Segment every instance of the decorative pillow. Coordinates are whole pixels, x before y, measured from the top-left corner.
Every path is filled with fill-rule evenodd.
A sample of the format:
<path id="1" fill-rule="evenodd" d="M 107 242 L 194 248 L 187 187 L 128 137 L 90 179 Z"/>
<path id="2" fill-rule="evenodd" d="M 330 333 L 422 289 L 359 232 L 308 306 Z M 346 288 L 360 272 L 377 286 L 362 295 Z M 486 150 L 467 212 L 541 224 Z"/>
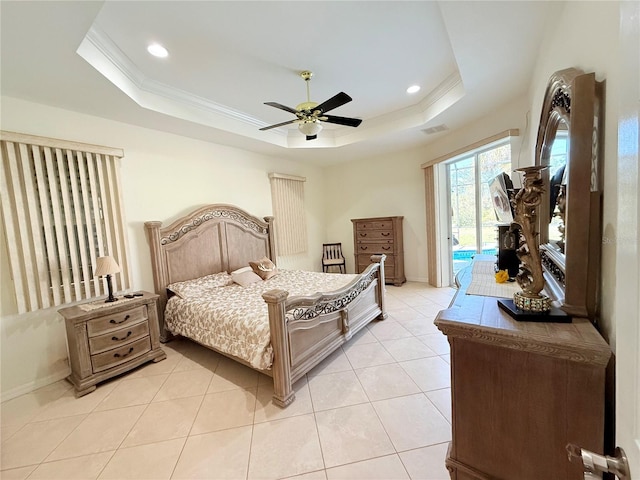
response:
<path id="1" fill-rule="evenodd" d="M 262 279 L 252 271 L 251 267 L 245 267 L 243 268 L 232 272 L 231 277 L 234 282 L 241 286 L 245 287 L 251 284 L 262 281 Z"/>
<path id="2" fill-rule="evenodd" d="M 189 296 L 196 296 L 201 295 L 205 292 L 214 288 L 224 287 L 232 284 L 233 282 L 231 275 L 226 272 L 221 272 L 209 275 L 208 275 L 194 279 L 180 282 L 175 282 L 166 288 L 182 298 L 186 298 Z"/>
<path id="3" fill-rule="evenodd" d="M 231 275 L 238 274 L 248 271 L 252 271 L 252 269 L 250 266 L 246 266 L 241 268 L 240 268 L 231 272 Z"/>
<path id="4" fill-rule="evenodd" d="M 278 274 L 279 272 L 276 266 L 270 259 L 265 257 L 255 262 L 249 262 L 249 264 L 255 274 L 257 274 L 261 279 L 266 280 Z"/>

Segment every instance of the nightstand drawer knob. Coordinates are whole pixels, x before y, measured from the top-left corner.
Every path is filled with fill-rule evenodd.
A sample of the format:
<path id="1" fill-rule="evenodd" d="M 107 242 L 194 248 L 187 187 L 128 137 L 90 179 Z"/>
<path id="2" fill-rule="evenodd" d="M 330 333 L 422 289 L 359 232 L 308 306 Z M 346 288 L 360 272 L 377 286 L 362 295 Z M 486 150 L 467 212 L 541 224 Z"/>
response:
<path id="1" fill-rule="evenodd" d="M 114 356 L 116 358 L 123 358 L 127 356 L 133 352 L 134 351 L 134 347 L 130 347 L 129 351 L 127 353 L 123 354 L 115 353 Z"/>
<path id="2" fill-rule="evenodd" d="M 123 338 L 119 338 L 115 336 L 112 337 L 113 342 L 114 341 L 120 341 L 125 339 L 129 337 L 132 333 L 132 331 L 128 331 L 127 335 L 122 337 Z"/>
<path id="3" fill-rule="evenodd" d="M 366 237 L 368 235 L 365 233 L 360 233 L 361 238 L 362 237 Z"/>
<path id="4" fill-rule="evenodd" d="M 369 248 L 366 246 L 361 246 L 361 248 L 360 246 L 361 250 L 366 250 Z"/>
<path id="5" fill-rule="evenodd" d="M 123 320 L 119 321 L 119 322 L 114 319 L 111 319 L 109 323 L 114 324 L 120 324 L 126 322 L 130 317 L 130 315 L 126 315 Z"/>

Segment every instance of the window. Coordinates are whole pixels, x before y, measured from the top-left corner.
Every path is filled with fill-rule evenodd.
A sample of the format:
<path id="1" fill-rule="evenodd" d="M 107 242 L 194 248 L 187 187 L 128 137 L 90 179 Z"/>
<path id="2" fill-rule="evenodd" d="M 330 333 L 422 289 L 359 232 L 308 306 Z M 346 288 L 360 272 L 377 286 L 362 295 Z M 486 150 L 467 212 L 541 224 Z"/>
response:
<path id="1" fill-rule="evenodd" d="M 489 195 L 483 196 L 481 190 L 488 188 L 481 183 L 498 174 L 502 168 L 500 164 L 506 165 L 510 162 L 511 152 L 519 134 L 517 129 L 507 130 L 421 164 L 424 171 L 425 183 L 427 227 L 427 251 L 429 283 L 434 286 L 451 285 L 453 280 L 453 263 L 459 260 L 452 258 L 452 249 L 463 250 L 460 243 L 465 223 L 472 218 L 480 228 L 480 232 L 474 227 L 470 238 L 466 237 L 462 239 L 469 243 L 470 250 L 483 251 L 483 244 L 488 242 L 491 235 L 481 226 L 492 218 L 491 223 L 496 223 L 491 214 L 492 210 L 488 210 L 482 207 L 492 203 Z M 460 162 L 458 171 L 452 174 L 457 178 L 451 179 L 450 165 L 459 160 L 467 161 L 467 166 Z M 464 193 L 470 196 L 467 200 L 455 199 L 456 193 Z M 476 169 L 475 156 L 481 157 L 480 169 Z M 458 218 L 452 218 L 452 213 L 460 206 Z M 457 233 L 454 239 L 452 226 L 456 228 Z M 451 192 L 456 181 L 457 192 Z M 464 202 L 472 206 L 464 210 Z M 473 184 L 473 194 L 467 190 Z M 462 202 L 452 205 L 452 196 L 454 201 Z M 465 252 L 460 252 L 456 255 L 460 257 Z M 494 228 L 493 238 L 497 237 Z M 497 153 L 496 159 L 491 157 Z M 486 167 L 483 171 L 482 162 Z"/>
<path id="2" fill-rule="evenodd" d="M 106 293 L 106 280 L 93 276 L 93 266 L 97 257 L 111 254 L 123 271 L 113 276 L 114 291 L 128 289 L 130 284 L 118 172 L 118 161 L 123 155 L 123 150 L 7 132 L 0 132 L 2 171 L 2 181 L 0 194 L 7 246 L 19 314 L 94 297 Z"/>
<path id="3" fill-rule="evenodd" d="M 508 141 L 472 152 L 447 164 L 450 189 L 451 221 L 451 241 L 453 274 L 468 264 L 475 253 L 497 254 L 496 231 L 497 220 L 488 183 L 502 172 L 511 176 L 511 149 Z"/>
<path id="4" fill-rule="evenodd" d="M 290 255 L 307 252 L 308 248 L 307 233 L 304 202 L 304 184 L 306 178 L 275 173 L 270 173 L 271 188 L 273 208 L 276 243 L 278 247 L 277 255 Z"/>

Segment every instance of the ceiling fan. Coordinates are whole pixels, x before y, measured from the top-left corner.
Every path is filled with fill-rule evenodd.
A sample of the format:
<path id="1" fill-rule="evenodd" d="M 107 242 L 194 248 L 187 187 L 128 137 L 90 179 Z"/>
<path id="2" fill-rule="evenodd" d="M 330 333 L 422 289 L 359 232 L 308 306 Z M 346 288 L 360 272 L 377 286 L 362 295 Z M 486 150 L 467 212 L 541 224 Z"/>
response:
<path id="1" fill-rule="evenodd" d="M 310 80 L 313 75 L 312 71 L 302 71 L 299 76 L 306 82 L 307 88 L 307 101 L 299 104 L 295 109 L 275 102 L 265 102 L 265 104 L 294 114 L 296 119 L 261 128 L 259 129 L 262 131 L 294 123 L 298 123 L 298 129 L 306 136 L 306 140 L 312 140 L 317 138 L 317 134 L 322 130 L 321 122 L 331 123 L 353 127 L 358 127 L 363 120 L 359 119 L 330 115 L 326 115 L 327 112 L 352 101 L 351 97 L 345 93 L 341 92 L 320 104 L 311 101 L 309 93 L 309 84 Z"/>

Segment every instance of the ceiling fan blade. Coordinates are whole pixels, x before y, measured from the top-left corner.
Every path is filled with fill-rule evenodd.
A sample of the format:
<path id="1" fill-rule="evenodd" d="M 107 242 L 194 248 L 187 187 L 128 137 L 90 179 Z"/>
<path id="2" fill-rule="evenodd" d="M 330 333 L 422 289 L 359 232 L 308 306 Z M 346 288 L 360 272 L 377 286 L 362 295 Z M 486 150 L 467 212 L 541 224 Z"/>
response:
<path id="1" fill-rule="evenodd" d="M 267 105 L 283 110 L 287 111 L 291 113 L 296 114 L 298 113 L 298 111 L 290 107 L 281 104 L 276 102 L 265 102 L 265 105 Z"/>
<path id="2" fill-rule="evenodd" d="M 340 92 L 333 97 L 327 100 L 313 109 L 314 111 L 318 110 L 324 113 L 341 106 L 353 100 L 352 98 L 344 92 Z"/>
<path id="3" fill-rule="evenodd" d="M 326 122 L 353 127 L 358 127 L 362 122 L 362 120 L 353 118 L 328 115 L 327 115 L 322 120 Z"/>
<path id="4" fill-rule="evenodd" d="M 315 135 L 307 135 L 306 138 L 307 141 L 316 139 L 317 138 L 317 134 Z"/>
<path id="5" fill-rule="evenodd" d="M 297 122 L 298 120 L 299 119 L 294 119 L 292 120 L 276 124 L 261 128 L 258 130 L 262 131 L 271 129 Z"/>

